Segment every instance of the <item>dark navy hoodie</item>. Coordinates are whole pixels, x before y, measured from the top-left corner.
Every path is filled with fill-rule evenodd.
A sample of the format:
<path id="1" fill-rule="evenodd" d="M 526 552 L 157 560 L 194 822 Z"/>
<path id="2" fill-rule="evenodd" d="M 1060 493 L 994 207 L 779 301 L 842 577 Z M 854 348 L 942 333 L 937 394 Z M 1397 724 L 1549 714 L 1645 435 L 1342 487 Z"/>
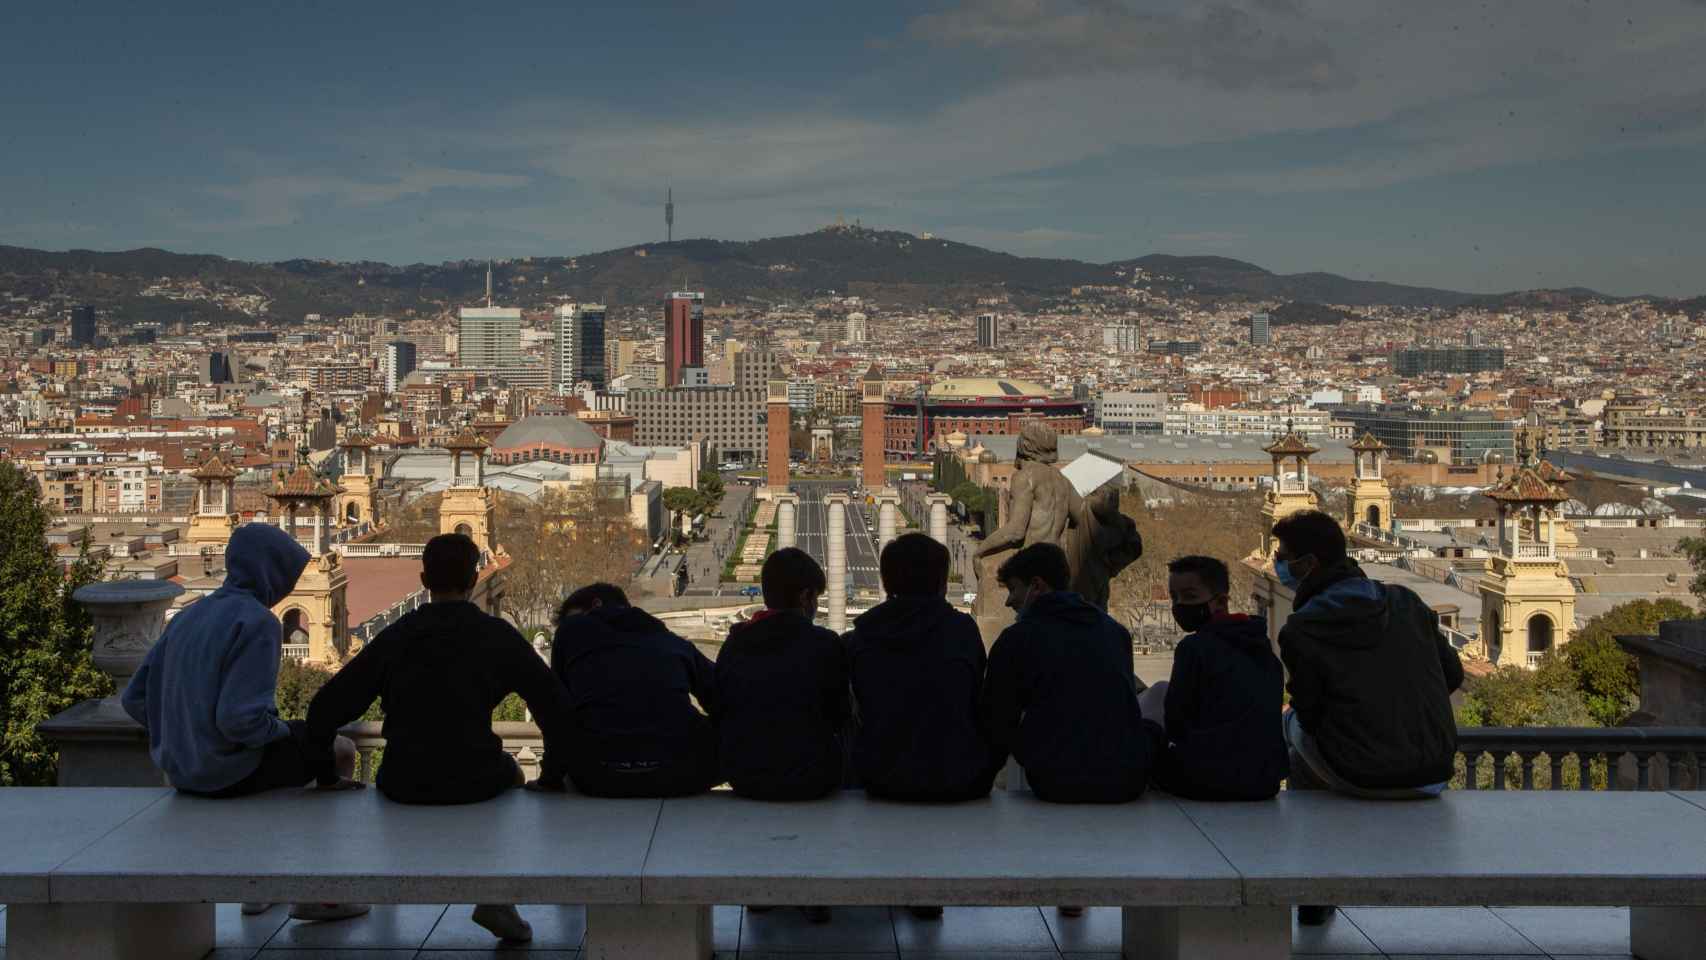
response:
<path id="1" fill-rule="evenodd" d="M 1185 637 L 1177 648 L 1165 702 L 1166 726 L 1169 746 L 1157 772 L 1159 785 L 1175 795 L 1200 800 L 1267 800 L 1276 795 L 1288 770 L 1288 753 L 1282 730 L 1283 668 L 1271 648 L 1266 619 L 1233 614 L 1215 619 L 1198 631 Z"/>
<path id="2" fill-rule="evenodd" d="M 843 734 L 850 710 L 847 658 L 840 636 L 816 625 L 801 611 L 769 611 L 732 629 L 716 660 L 716 700 L 719 705 L 719 758 L 722 772 L 737 794 L 763 800 L 802 800 L 820 797 L 842 784 Z"/>
<path id="3" fill-rule="evenodd" d="M 1145 788 L 1160 739 L 1160 726 L 1141 717 L 1137 701 L 1130 633 L 1101 610 L 1071 591 L 1053 591 L 1036 596 L 992 646 L 984 690 L 987 725 L 997 753 L 1004 757 L 1009 751 L 1024 769 L 1032 790 L 1041 799 L 1058 802 L 1124 802 L 1137 798 Z"/>
<path id="4" fill-rule="evenodd" d="M 992 751 L 982 727 L 978 702 L 986 657 L 975 619 L 952 608 L 941 595 L 895 595 L 858 617 L 847 637 L 851 679 L 859 725 L 854 747 L 854 765 L 868 794 L 894 799 L 957 801 L 987 796 L 1001 761 Z"/>

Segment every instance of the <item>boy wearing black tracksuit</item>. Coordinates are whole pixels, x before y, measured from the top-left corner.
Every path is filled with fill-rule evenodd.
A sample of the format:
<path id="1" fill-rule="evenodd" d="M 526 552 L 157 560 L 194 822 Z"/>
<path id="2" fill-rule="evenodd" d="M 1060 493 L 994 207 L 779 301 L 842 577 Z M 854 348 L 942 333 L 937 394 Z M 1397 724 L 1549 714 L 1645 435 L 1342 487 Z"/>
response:
<path id="1" fill-rule="evenodd" d="M 440 805 L 482 802 L 523 784 L 523 773 L 492 729 L 492 711 L 513 691 L 523 698 L 542 730 L 545 748 L 541 779 L 560 781 L 572 733 L 567 695 L 543 661 L 512 625 L 481 610 L 468 598 L 477 580 L 478 546 L 464 534 L 444 534 L 430 540 L 423 551 L 421 581 L 430 593 L 430 602 L 381 632 L 316 693 L 307 713 L 307 736 L 322 764 L 316 773 L 322 786 L 338 782 L 329 748 L 339 727 L 360 717 L 377 698 L 383 701 L 386 748 L 376 785 L 387 798 L 400 803 Z M 512 905 L 482 905 L 475 910 L 474 920 L 505 940 L 530 940 L 531 930 Z"/>
<path id="2" fill-rule="evenodd" d="M 715 670 L 721 769 L 735 793 L 756 800 L 791 801 L 817 799 L 840 787 L 842 781 L 843 735 L 850 711 L 847 658 L 839 636 L 811 622 L 826 581 L 821 567 L 801 549 L 785 548 L 769 555 L 762 568 L 761 581 L 766 608 L 748 622 L 734 626 L 720 651 Z"/>
<path id="3" fill-rule="evenodd" d="M 1040 800 L 1070 803 L 1116 803 L 1134 800 L 1144 791 L 1163 736 L 1160 726 L 1140 713 L 1128 632 L 1101 610 L 1066 588 L 1071 580 L 1067 557 L 1058 546 L 1041 542 L 1024 548 L 1003 563 L 996 576 L 1008 591 L 1007 605 L 1017 611 L 1017 621 L 1003 632 L 991 649 L 983 696 L 988 728 L 998 755 L 1011 753 L 1025 770 L 1027 782 Z"/>
<path id="4" fill-rule="evenodd" d="M 1266 619 L 1229 612 L 1230 575 L 1226 564 L 1214 558 L 1188 555 L 1169 562 L 1169 589 L 1175 621 L 1187 634 L 1176 648 L 1171 680 L 1166 684 L 1164 713 L 1168 745 L 1157 766 L 1157 785 L 1178 796 L 1205 801 L 1267 800 L 1276 795 L 1287 772 L 1287 750 L 1282 730 L 1283 668 L 1271 649 Z"/>
<path id="5" fill-rule="evenodd" d="M 1001 761 L 991 749 L 977 704 L 987 658 L 976 623 L 971 616 L 953 609 L 945 598 L 949 561 L 948 549 L 921 533 L 900 536 L 884 547 L 878 564 L 887 599 L 855 619 L 847 640 L 852 688 L 859 725 L 853 752 L 854 765 L 865 791 L 872 796 L 897 800 L 962 801 L 988 796 Z"/>
<path id="6" fill-rule="evenodd" d="M 609 584 L 595 584 L 574 592 L 562 605 L 552 655 L 552 669 L 567 689 L 578 743 L 568 767 L 569 778 L 582 793 L 606 797 L 664 797 L 692 795 L 719 784 L 714 665 L 703 653 L 648 613 L 630 605 L 621 589 Z"/>

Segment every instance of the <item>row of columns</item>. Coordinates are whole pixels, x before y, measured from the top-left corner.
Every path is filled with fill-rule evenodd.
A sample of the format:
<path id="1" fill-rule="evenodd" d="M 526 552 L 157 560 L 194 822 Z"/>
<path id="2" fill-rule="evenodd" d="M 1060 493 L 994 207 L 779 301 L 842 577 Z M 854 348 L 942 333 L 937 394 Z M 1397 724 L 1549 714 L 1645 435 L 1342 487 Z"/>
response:
<path id="1" fill-rule="evenodd" d="M 847 511 L 852 499 L 847 493 L 833 493 L 824 498 L 827 509 L 826 545 L 828 604 L 828 628 L 840 633 L 847 628 L 846 591 L 848 579 L 846 533 Z M 775 494 L 778 549 L 796 547 L 798 543 L 798 521 L 799 495 L 791 493 Z M 874 495 L 877 512 L 878 553 L 897 537 L 900 497 L 893 489 L 884 489 Z M 943 493 L 927 495 L 929 536 L 947 547 L 948 507 L 951 499 Z"/>

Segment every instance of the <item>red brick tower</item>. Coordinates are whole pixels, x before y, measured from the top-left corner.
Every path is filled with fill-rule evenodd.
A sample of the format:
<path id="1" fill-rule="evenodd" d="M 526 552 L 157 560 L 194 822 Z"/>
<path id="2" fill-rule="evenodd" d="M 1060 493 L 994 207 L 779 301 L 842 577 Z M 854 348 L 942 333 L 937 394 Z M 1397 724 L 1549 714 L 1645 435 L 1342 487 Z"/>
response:
<path id="1" fill-rule="evenodd" d="M 885 459 L 885 436 L 886 403 L 884 393 L 884 382 L 880 371 L 873 365 L 861 382 L 862 441 L 861 446 L 862 467 L 861 476 L 863 486 L 868 490 L 877 490 L 886 486 Z"/>
<path id="2" fill-rule="evenodd" d="M 779 492 L 787 489 L 789 476 L 790 432 L 791 421 L 788 394 L 788 380 L 769 380 L 768 384 L 767 401 L 767 435 L 766 456 L 767 462 L 766 481 L 768 486 Z"/>

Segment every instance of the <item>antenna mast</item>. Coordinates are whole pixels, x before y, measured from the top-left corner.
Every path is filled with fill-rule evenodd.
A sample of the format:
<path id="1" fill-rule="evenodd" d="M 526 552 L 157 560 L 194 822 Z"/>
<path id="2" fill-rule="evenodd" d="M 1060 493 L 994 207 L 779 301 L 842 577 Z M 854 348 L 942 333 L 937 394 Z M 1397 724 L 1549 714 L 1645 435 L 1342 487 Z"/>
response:
<path id="1" fill-rule="evenodd" d="M 486 306 L 489 308 L 493 306 L 493 289 L 492 266 L 492 261 L 488 259 L 488 268 L 486 273 L 485 294 Z"/>
<path id="2" fill-rule="evenodd" d="M 672 242 L 673 236 L 674 207 L 673 203 L 672 188 L 666 188 L 665 221 L 666 219 L 666 242 Z"/>

